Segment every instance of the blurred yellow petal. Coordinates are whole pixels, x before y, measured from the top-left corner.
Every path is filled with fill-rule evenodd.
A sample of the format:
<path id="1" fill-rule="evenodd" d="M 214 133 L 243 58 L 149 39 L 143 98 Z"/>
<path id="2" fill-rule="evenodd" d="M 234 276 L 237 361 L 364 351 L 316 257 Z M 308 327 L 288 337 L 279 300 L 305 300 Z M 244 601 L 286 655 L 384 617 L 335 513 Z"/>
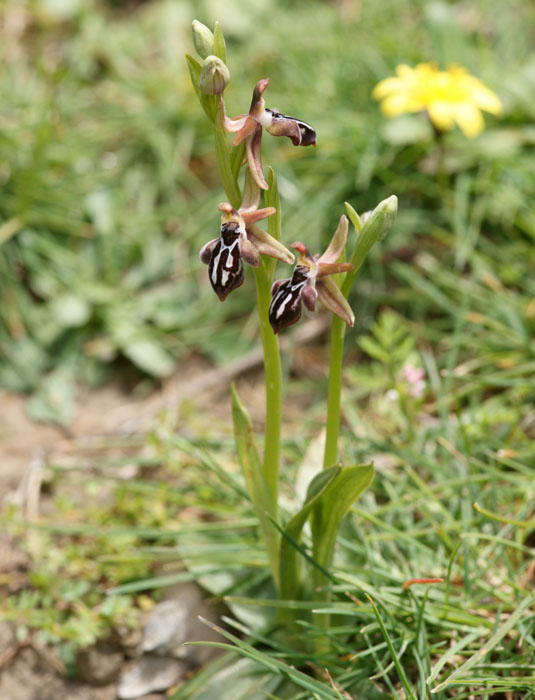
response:
<path id="1" fill-rule="evenodd" d="M 480 134 L 484 128 L 484 121 L 480 111 L 477 106 L 467 102 L 458 104 L 454 107 L 454 119 L 465 135 L 469 138 L 474 138 Z"/>
<path id="2" fill-rule="evenodd" d="M 407 113 L 417 112 L 425 109 L 425 104 L 420 100 L 416 99 L 409 95 L 403 94 L 396 94 L 385 98 L 381 104 L 381 111 L 388 117 L 392 117 Z"/>
<path id="3" fill-rule="evenodd" d="M 433 78 L 440 73 L 437 67 L 434 63 L 418 63 L 414 71 L 414 75 L 417 80 L 421 81 L 425 81 Z"/>
<path id="4" fill-rule="evenodd" d="M 500 115 L 503 111 L 502 104 L 497 95 L 483 85 L 481 83 L 473 92 L 473 98 L 475 103 L 479 108 L 495 115 Z"/>
<path id="5" fill-rule="evenodd" d="M 398 78 L 391 77 L 383 80 L 378 83 L 375 87 L 372 93 L 372 97 L 377 100 L 380 100 L 392 93 L 404 90 L 405 84 Z"/>
<path id="6" fill-rule="evenodd" d="M 405 64 L 397 66 L 396 71 L 397 77 L 387 78 L 378 83 L 372 94 L 375 99 L 381 100 L 381 109 L 386 116 L 391 117 L 422 110 L 427 110 L 433 123 L 440 131 L 451 130 L 457 122 L 465 135 L 471 138 L 478 135 L 484 129 L 484 122 L 480 110 L 484 110 L 494 114 L 501 114 L 502 108 L 499 98 L 478 79 L 473 76 L 463 67 L 451 64 L 446 71 L 440 71 L 434 63 L 420 63 L 413 68 Z"/>
<path id="7" fill-rule="evenodd" d="M 454 126 L 454 122 L 451 104 L 444 102 L 434 102 L 428 106 L 428 110 L 432 123 L 441 131 L 451 130 Z"/>
<path id="8" fill-rule="evenodd" d="M 413 79 L 415 75 L 416 70 L 409 66 L 405 64 L 401 64 L 396 67 L 396 72 L 400 79 L 405 82 Z"/>

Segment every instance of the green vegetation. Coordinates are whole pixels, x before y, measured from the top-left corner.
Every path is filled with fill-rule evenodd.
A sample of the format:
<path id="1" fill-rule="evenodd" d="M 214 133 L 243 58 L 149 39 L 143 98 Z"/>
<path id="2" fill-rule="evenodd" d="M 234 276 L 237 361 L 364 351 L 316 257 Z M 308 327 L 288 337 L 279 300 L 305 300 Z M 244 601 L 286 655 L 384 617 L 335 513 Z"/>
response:
<path id="1" fill-rule="evenodd" d="M 286 235 L 324 251 L 345 200 L 361 213 L 394 192 L 400 200 L 396 225 L 363 266 L 358 295 L 350 299 L 357 318 L 346 340 L 340 459 L 347 464 L 375 463 L 376 479 L 344 521 L 326 587 L 332 594 L 323 607 L 288 601 L 288 610 L 299 612 L 293 635 L 281 632 L 266 556 L 258 542 L 255 514 L 235 469 L 236 457 L 227 434 L 185 438 L 163 429 L 146 440 L 164 473 L 147 470 L 133 480 L 117 482 L 117 497 L 78 514 L 71 533 L 61 512 L 45 520 L 53 534 L 40 535 L 59 549 L 57 566 L 35 547 L 35 575 L 27 592 L 2 606 L 2 613 L 43 631 L 45 642 L 66 641 L 75 611 L 102 610 L 103 591 L 114 585 L 117 609 L 90 621 L 74 644 L 86 643 L 135 613 L 135 596 L 189 576 L 226 600 L 232 614 L 224 635 L 245 658 L 231 684 L 209 666 L 175 694 L 175 700 L 255 699 L 368 698 L 535 698 L 535 636 L 533 559 L 534 443 L 535 215 L 529 204 L 535 187 L 535 85 L 529 41 L 534 9 L 528 1 L 451 3 L 400 0 L 354 3 L 250 3 L 202 3 L 147 2 L 127 14 L 114 3 L 33 1 L 24 12 L 26 25 L 14 21 L 19 3 L 6 0 L 1 11 L 18 28 L 0 48 L 7 69 L 0 72 L 0 384 L 32 394 L 33 415 L 68 423 L 75 377 L 95 384 L 128 362 L 159 379 L 194 350 L 221 364 L 259 342 L 251 331 L 253 279 L 244 282 L 251 293 L 233 295 L 217 306 L 197 252 L 218 231 L 217 203 L 224 198 L 215 175 L 210 128 L 200 112 L 182 56 L 190 47 L 190 22 L 195 15 L 210 25 L 219 18 L 229 47 L 229 114 L 238 114 L 257 79 L 270 76 L 270 103 L 313 124 L 319 136 L 316 151 L 265 141 L 266 162 L 276 163 Z M 423 60 L 461 63 L 497 93 L 505 106 L 503 119 L 486 116 L 486 132 L 471 142 L 455 129 L 439 143 L 421 114 L 385 120 L 370 95 L 374 85 L 401 64 Z M 285 383 L 287 406 L 296 403 L 307 427 L 282 434 L 284 521 L 303 504 L 292 488 L 297 474 L 313 466 L 327 383 L 298 372 Z M 330 615 L 331 652 L 302 652 L 324 633 L 320 616 Z M 90 482 L 109 483 L 114 466 L 96 455 Z M 52 590 L 58 571 L 73 581 L 64 593 Z M 179 558 L 187 571 L 169 571 L 161 564 Z M 444 583 L 404 585 L 410 579 L 441 578 Z M 305 532 L 302 556 L 314 558 Z M 200 516 L 194 524 L 183 515 L 189 507 Z"/>

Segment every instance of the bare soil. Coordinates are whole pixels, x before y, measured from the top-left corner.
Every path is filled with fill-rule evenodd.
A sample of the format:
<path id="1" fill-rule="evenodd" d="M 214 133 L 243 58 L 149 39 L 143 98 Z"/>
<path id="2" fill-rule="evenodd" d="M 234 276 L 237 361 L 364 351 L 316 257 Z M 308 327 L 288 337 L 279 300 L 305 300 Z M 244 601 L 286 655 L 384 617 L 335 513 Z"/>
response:
<path id="1" fill-rule="evenodd" d="M 201 358 L 193 357 L 179 367 L 176 372 L 159 390 L 141 398 L 134 392 L 129 393 L 117 382 L 92 390 L 82 387 L 78 388 L 76 417 L 67 429 L 52 425 L 32 422 L 26 411 L 26 397 L 0 390 L 0 512 L 8 504 L 20 507 L 25 517 L 37 516 L 51 507 L 40 493 L 40 485 L 33 485 L 34 497 L 32 502 L 32 481 L 36 465 L 43 464 L 52 456 L 77 452 L 75 446 L 86 439 L 143 432 L 153 427 L 158 417 L 166 414 L 176 418 L 181 411 L 188 415 L 188 426 L 195 430 L 232 431 L 229 392 L 230 382 L 236 379 L 240 394 L 248 408 L 256 429 L 261 430 L 264 416 L 263 377 L 260 368 L 262 359 L 260 351 L 253 351 L 222 369 L 213 369 Z M 52 650 L 17 645 L 12 626 L 0 620 L 0 700 L 116 700 L 117 683 L 99 687 L 66 678 Z M 324 331 L 325 323 L 321 318 L 302 325 L 295 336 L 286 340 L 286 349 L 292 358 L 292 366 L 300 375 L 316 378 L 324 373 L 321 350 L 308 344 Z M 0 599 L 10 593 L 5 581 L 25 580 L 25 575 L 31 565 L 26 555 L 15 547 L 6 535 L 0 532 Z M 292 413 L 302 410 L 297 397 L 293 397 L 291 405 L 285 407 L 291 420 Z M 154 694 L 141 700 L 163 700 L 166 694 Z"/>
<path id="2" fill-rule="evenodd" d="M 127 434 L 141 430 L 151 424 L 162 409 L 173 410 L 179 388 L 183 395 L 183 382 L 194 383 L 206 370 L 201 360 L 193 360 L 159 390 L 142 399 L 129 395 L 116 383 L 94 390 L 80 387 L 78 391 L 76 418 L 67 429 L 49 424 L 34 423 L 26 413 L 26 397 L 0 391 L 0 510 L 7 504 L 23 507 L 24 495 L 36 461 L 44 463 L 49 455 L 69 451 L 78 440 L 91 437 Z M 31 645 L 18 646 L 12 625 L 0 620 L 0 700 L 114 700 L 117 696 L 117 683 L 113 683 L 100 687 L 66 678 L 53 651 L 40 649 Z M 9 588 L 17 587 L 17 580 L 25 580 L 25 573 L 31 565 L 26 555 L 15 547 L 6 535 L 0 534 L 0 598 L 9 595 Z M 204 397 L 205 409 L 219 406 L 220 402 Z M 165 695 L 150 695 L 150 700 L 164 699 Z M 203 401 L 201 392 L 198 398 Z M 38 507 L 43 508 L 42 500 Z"/>

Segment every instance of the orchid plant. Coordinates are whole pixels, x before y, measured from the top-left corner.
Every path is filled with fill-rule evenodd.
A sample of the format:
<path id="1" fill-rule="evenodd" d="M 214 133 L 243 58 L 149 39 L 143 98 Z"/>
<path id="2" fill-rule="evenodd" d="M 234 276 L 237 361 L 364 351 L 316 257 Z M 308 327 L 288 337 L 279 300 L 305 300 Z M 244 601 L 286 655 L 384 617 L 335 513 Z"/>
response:
<path id="1" fill-rule="evenodd" d="M 331 564 L 339 526 L 354 502 L 372 482 L 374 471 L 371 464 L 342 467 L 338 461 L 338 444 L 344 335 L 347 326 L 353 326 L 355 317 L 348 301 L 349 292 L 368 253 L 390 226 L 397 210 L 397 198 L 393 196 L 381 202 L 373 211 L 362 217 L 348 204 L 330 243 L 323 255 L 310 253 L 305 243 L 297 240 L 287 248 L 282 242 L 281 205 L 275 175 L 271 167 L 266 178 L 260 153 L 263 130 L 274 136 L 287 136 L 295 147 L 316 146 L 316 132 L 308 123 L 265 106 L 264 94 L 270 79 L 261 79 L 256 83 L 249 112 L 231 119 L 226 114 L 224 92 L 230 81 L 225 42 L 218 22 L 213 32 L 199 22 L 193 21 L 193 41 L 200 60 L 188 55 L 187 60 L 193 86 L 204 110 L 214 127 L 216 160 L 227 200 L 218 206 L 222 215 L 219 235 L 204 245 L 200 253 L 201 261 L 207 265 L 210 284 L 221 301 L 242 285 L 246 271 L 243 261 L 253 268 L 256 284 L 258 317 L 264 356 L 266 407 L 263 459 L 256 448 L 250 418 L 233 385 L 232 390 L 233 421 L 238 456 L 249 494 L 257 515 L 270 566 L 273 582 L 281 599 L 325 598 L 326 571 Z M 326 436 L 322 471 L 313 478 L 300 509 L 292 515 L 279 511 L 280 438 L 282 413 L 282 380 L 278 333 L 300 320 L 303 305 L 310 312 L 315 312 L 318 300 L 332 314 Z M 310 522 L 312 575 L 304 578 L 301 538 L 306 521 Z M 276 262 L 291 265 L 296 261 L 292 250 L 297 251 L 297 262 L 290 276 L 274 281 Z M 349 222 L 353 224 L 354 232 L 351 256 L 346 252 Z M 257 224 L 267 220 L 267 231 Z M 291 622 L 292 614 L 286 612 L 286 621 Z M 319 624 L 329 624 L 324 615 Z M 233 135 L 232 146 L 228 140 L 228 133 Z M 260 207 L 261 191 L 264 201 Z"/>

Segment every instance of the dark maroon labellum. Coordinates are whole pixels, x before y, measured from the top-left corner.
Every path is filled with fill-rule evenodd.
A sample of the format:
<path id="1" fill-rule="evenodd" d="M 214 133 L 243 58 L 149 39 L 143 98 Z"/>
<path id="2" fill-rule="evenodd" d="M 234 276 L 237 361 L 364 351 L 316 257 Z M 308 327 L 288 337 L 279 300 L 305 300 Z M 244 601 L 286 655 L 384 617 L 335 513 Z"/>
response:
<path id="1" fill-rule="evenodd" d="M 220 300 L 224 301 L 230 292 L 242 285 L 244 278 L 244 269 L 239 246 L 240 238 L 239 225 L 233 222 L 222 224 L 220 238 L 214 246 L 209 264 L 209 277 L 213 288 Z"/>
<path id="2" fill-rule="evenodd" d="M 269 309 L 269 320 L 275 334 L 281 330 L 296 323 L 300 319 L 301 313 L 301 300 L 302 291 L 308 280 L 308 269 L 302 266 L 296 266 L 291 279 L 284 280 L 280 280 L 274 283 L 272 290 L 273 297 Z"/>

